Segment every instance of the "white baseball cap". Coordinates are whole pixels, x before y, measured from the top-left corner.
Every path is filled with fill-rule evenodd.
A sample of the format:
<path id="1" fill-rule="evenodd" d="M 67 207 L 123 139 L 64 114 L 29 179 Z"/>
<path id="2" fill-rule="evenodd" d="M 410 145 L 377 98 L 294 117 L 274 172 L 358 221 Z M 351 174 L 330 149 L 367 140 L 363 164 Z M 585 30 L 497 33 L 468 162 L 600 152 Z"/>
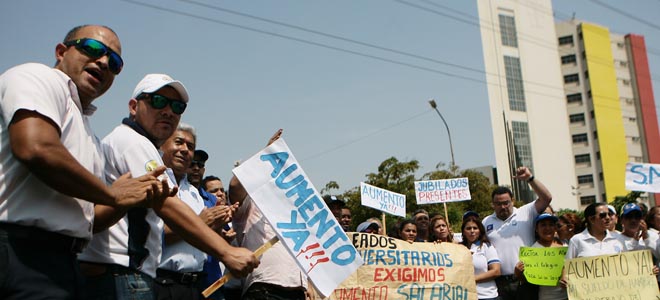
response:
<path id="1" fill-rule="evenodd" d="M 163 87 L 168 85 L 174 88 L 179 94 L 184 102 L 188 104 L 189 97 L 188 93 L 184 85 L 179 81 L 174 79 L 168 75 L 164 74 L 147 74 L 137 85 L 133 93 L 132 97 L 134 99 L 143 93 L 152 93 L 157 91 Z"/>

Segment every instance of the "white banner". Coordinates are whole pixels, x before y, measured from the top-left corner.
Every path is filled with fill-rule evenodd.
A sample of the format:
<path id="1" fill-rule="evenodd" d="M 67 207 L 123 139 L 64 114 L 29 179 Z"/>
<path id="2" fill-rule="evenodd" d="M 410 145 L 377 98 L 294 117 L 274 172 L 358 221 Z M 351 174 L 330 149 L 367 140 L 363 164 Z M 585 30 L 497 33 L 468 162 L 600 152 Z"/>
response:
<path id="1" fill-rule="evenodd" d="M 632 163 L 630 162 L 626 164 L 626 172 L 625 189 L 632 191 L 638 191 L 660 193 L 660 165 L 656 164 L 640 163 Z"/>
<path id="2" fill-rule="evenodd" d="M 469 188 L 469 181 L 467 177 L 456 178 L 441 180 L 415 181 L 415 189 L 417 204 L 428 204 L 460 201 L 471 200 L 471 196 Z"/>
<path id="3" fill-rule="evenodd" d="M 361 199 L 361 204 L 393 215 L 404 217 L 406 216 L 406 196 L 401 194 L 396 193 L 380 188 L 362 182 L 360 183 Z"/>
<path id="4" fill-rule="evenodd" d="M 335 218 L 294 157 L 284 140 L 280 138 L 233 170 L 234 175 L 238 178 L 264 215 L 273 227 L 291 255 L 295 258 L 299 266 L 309 277 L 320 294 L 327 296 L 342 282 L 363 264 L 363 260 Z"/>

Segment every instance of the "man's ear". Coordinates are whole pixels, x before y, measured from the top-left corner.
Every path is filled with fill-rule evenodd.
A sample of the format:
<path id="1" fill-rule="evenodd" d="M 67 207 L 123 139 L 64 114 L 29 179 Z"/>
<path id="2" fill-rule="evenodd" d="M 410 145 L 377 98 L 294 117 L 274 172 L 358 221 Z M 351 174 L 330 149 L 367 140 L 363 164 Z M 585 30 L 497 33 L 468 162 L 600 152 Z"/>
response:
<path id="1" fill-rule="evenodd" d="M 135 117 L 137 111 L 138 101 L 135 99 L 130 99 L 128 103 L 129 111 L 131 117 Z"/>

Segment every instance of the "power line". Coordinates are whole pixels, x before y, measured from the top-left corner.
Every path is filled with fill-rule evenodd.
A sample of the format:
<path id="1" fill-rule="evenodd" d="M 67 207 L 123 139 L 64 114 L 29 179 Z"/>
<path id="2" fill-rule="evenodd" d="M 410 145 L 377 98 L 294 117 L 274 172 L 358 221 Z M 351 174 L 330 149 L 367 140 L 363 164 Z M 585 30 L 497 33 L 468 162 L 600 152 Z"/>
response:
<path id="1" fill-rule="evenodd" d="M 660 30 L 660 26 L 640 18 L 632 14 L 626 12 L 617 8 L 602 2 L 598 0 L 589 0 L 592 2 L 598 5 L 606 8 L 612 11 L 624 16 L 641 23 L 656 29 Z"/>
<path id="2" fill-rule="evenodd" d="M 319 157 L 327 153 L 332 152 L 356 143 L 364 139 L 378 134 L 389 129 L 396 127 L 402 124 L 418 118 L 423 115 L 433 111 L 433 109 L 430 109 L 407 118 L 382 128 L 376 130 L 372 132 L 349 141 L 331 148 L 306 157 L 300 160 L 305 162 L 305 160 Z"/>
<path id="3" fill-rule="evenodd" d="M 132 0 L 121 0 L 123 1 L 150 8 L 168 12 L 232 27 L 285 39 L 315 46 L 364 57 L 421 70 L 451 77 L 479 83 L 483 83 L 501 88 L 505 86 L 495 82 L 491 82 L 466 76 L 449 73 L 444 71 L 387 58 L 359 52 L 353 50 L 345 49 L 325 44 L 277 33 L 229 22 L 219 20 L 172 9 L 155 5 Z M 557 95 L 538 92 L 532 89 L 526 88 L 525 94 L 545 96 L 564 102 L 565 89 L 543 84 L 539 84 L 523 80 L 524 83 L 535 84 L 562 91 L 562 96 L 557 98 Z M 601 97 L 619 102 L 619 98 L 605 96 Z M 500 78 L 500 75 L 496 74 L 486 73 L 486 74 Z M 352 39 L 350 39 L 337 36 L 337 38 L 348 41 Z M 311 32 L 315 30 L 305 28 L 305 31 Z M 358 43 L 366 45 L 372 44 L 356 41 Z M 256 17 L 264 21 L 269 20 L 261 17 Z M 286 24 L 292 27 L 302 27 L 294 25 Z M 373 45 L 375 47 L 379 47 L 383 49 L 389 48 Z M 247 14 L 236 12 L 238 14 L 249 16 Z M 464 66 L 456 65 L 459 69 Z M 322 33 L 325 35 L 332 36 L 334 35 Z M 620 109 L 613 107 L 611 109 Z M 398 51 L 393 49 L 391 51 Z M 402 53 L 407 53 L 400 51 Z"/>

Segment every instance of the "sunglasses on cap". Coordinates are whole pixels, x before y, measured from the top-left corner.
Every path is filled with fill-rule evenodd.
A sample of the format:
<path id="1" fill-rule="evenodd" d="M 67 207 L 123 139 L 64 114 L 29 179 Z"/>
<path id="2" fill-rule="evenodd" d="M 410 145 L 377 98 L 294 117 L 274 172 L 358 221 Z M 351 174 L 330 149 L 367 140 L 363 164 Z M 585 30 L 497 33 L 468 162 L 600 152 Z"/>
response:
<path id="1" fill-rule="evenodd" d="M 93 59 L 98 59 L 106 55 L 109 57 L 108 62 L 108 66 L 110 71 L 115 74 L 119 74 L 123 67 L 123 61 L 120 55 L 110 48 L 101 42 L 97 40 L 88 38 L 79 39 L 68 41 L 63 43 L 66 47 L 75 46 L 79 50 L 89 57 Z"/>
<path id="2" fill-rule="evenodd" d="M 193 160 L 192 159 L 190 167 L 191 166 L 192 167 L 196 166 L 200 168 L 204 168 L 205 166 L 205 162 L 203 161 Z"/>
<path id="3" fill-rule="evenodd" d="M 152 108 L 157 109 L 162 109 L 169 105 L 173 113 L 180 115 L 186 110 L 187 104 L 181 100 L 175 99 L 171 99 L 167 97 L 157 94 L 147 93 L 143 93 L 135 99 L 140 100 L 144 100 L 149 98 L 149 103 Z"/>

